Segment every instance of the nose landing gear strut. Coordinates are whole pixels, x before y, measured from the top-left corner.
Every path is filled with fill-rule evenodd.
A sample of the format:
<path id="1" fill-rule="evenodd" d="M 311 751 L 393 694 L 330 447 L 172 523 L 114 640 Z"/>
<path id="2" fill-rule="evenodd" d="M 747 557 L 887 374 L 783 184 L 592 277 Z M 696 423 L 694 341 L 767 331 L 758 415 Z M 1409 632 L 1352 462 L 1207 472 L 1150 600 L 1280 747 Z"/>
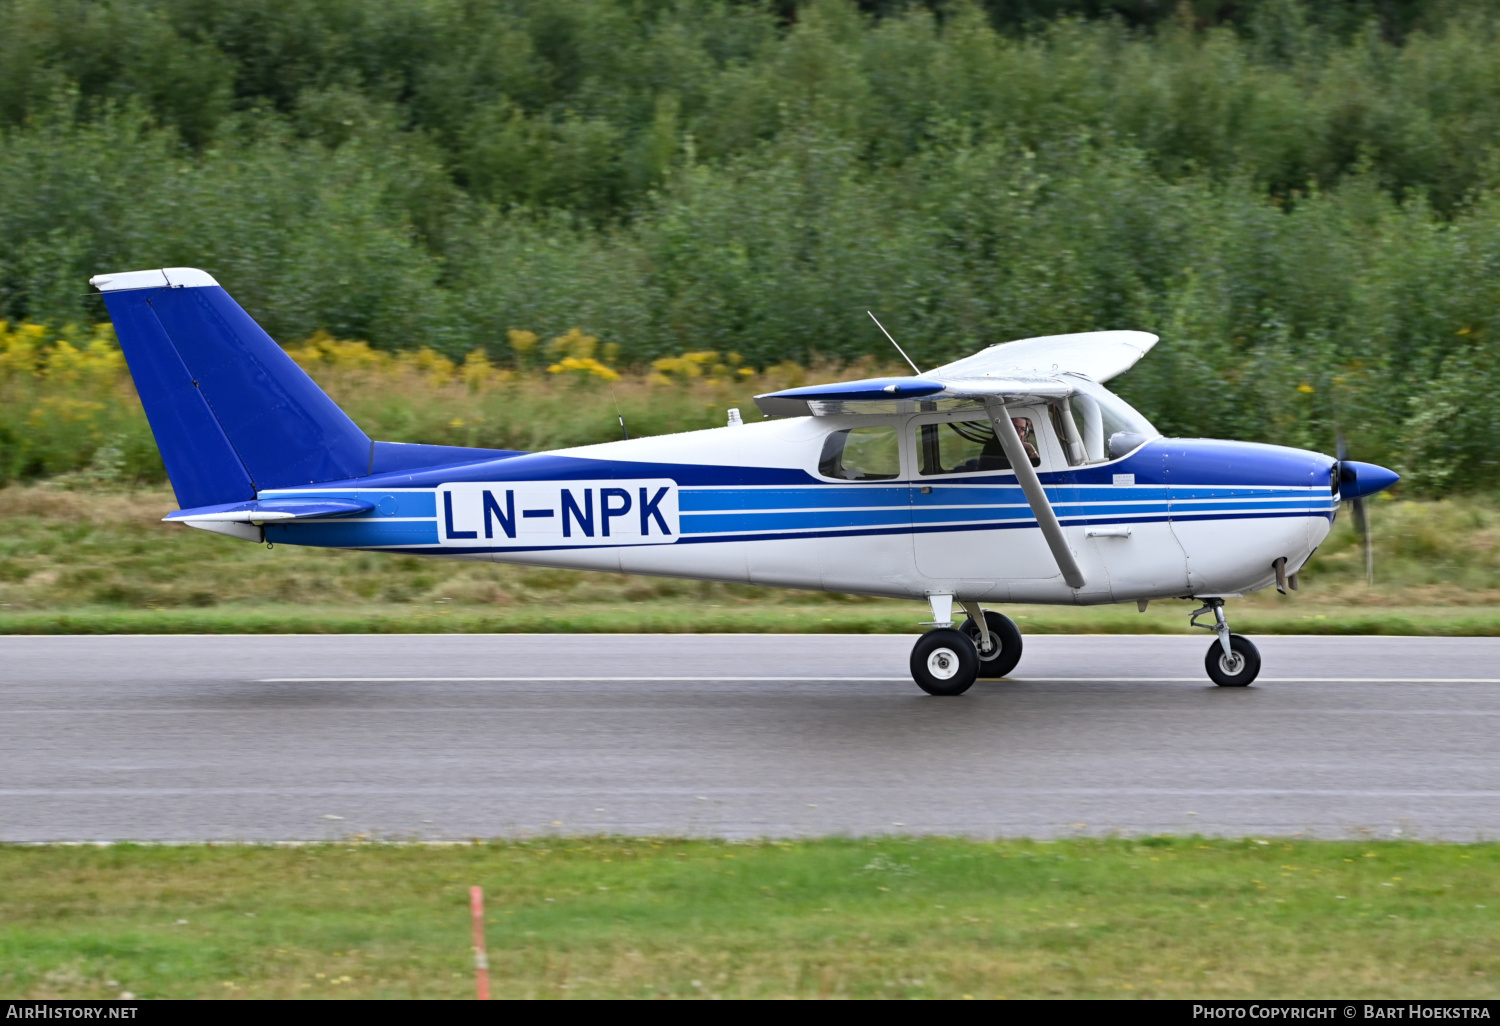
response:
<path id="1" fill-rule="evenodd" d="M 1253 682 L 1260 672 L 1261 661 L 1258 649 L 1249 639 L 1231 632 L 1224 613 L 1224 600 L 1220 598 L 1204 598 L 1205 605 L 1191 614 L 1190 625 L 1216 632 L 1217 638 L 1205 656 L 1205 670 L 1216 685 L 1223 687 L 1244 687 Z M 1215 616 L 1215 624 L 1198 623 L 1198 617 L 1211 612 Z"/>

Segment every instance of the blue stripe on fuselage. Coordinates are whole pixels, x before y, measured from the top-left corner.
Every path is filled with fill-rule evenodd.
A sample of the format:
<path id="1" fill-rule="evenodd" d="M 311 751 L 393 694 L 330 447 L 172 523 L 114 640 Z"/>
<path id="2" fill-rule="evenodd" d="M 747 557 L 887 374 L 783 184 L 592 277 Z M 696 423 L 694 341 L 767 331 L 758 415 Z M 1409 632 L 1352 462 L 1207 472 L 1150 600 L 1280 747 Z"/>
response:
<path id="1" fill-rule="evenodd" d="M 320 498 L 343 499 L 372 502 L 379 507 L 381 517 L 415 518 L 436 516 L 436 495 L 434 491 L 422 490 L 412 491 L 367 489 L 353 490 L 304 488 L 299 490 L 268 490 L 260 493 L 259 498 L 304 498 L 315 496 Z"/>
<path id="2" fill-rule="evenodd" d="M 843 507 L 866 507 L 907 506 L 911 488 L 903 482 L 894 486 L 863 485 L 853 488 L 838 484 L 804 488 L 717 488 L 711 489 L 683 487 L 679 494 L 679 510 L 683 513 L 730 511 L 765 509 L 786 510 Z"/>
<path id="3" fill-rule="evenodd" d="M 903 506 L 870 510 L 782 510 L 768 513 L 762 512 L 696 514 L 681 514 L 680 519 L 684 535 L 714 532 L 813 530 L 841 527 L 910 524 L 909 507 Z"/>
<path id="4" fill-rule="evenodd" d="M 1003 522 L 1017 526 L 1035 525 L 1035 518 L 1027 504 L 989 505 L 910 507 L 904 505 L 872 510 L 774 510 L 681 515 L 683 534 L 702 534 L 720 532 L 820 532 L 853 526 L 910 523 L 917 525 L 982 526 Z M 1151 503 L 1074 506 L 1059 505 L 1054 508 L 1063 524 L 1093 524 L 1106 520 L 1124 522 L 1164 520 L 1177 515 L 1177 508 L 1162 502 Z M 1184 512 L 1195 516 L 1201 512 L 1223 512 L 1256 514 L 1275 512 L 1290 515 L 1320 515 L 1328 512 L 1328 504 L 1303 499 L 1263 502 L 1217 503 L 1191 507 Z"/>
<path id="5" fill-rule="evenodd" d="M 266 541 L 311 546 L 355 548 L 438 545 L 439 540 L 436 520 L 329 520 L 269 524 L 264 527 Z"/>

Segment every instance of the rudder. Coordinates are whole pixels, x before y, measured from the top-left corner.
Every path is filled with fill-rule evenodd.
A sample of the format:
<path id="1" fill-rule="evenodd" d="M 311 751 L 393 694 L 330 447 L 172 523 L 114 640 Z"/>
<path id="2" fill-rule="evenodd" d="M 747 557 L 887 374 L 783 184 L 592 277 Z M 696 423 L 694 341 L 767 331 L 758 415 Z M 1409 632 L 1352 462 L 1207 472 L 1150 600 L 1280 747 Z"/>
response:
<path id="1" fill-rule="evenodd" d="M 186 267 L 95 276 L 90 283 L 101 290 L 180 505 L 187 508 L 252 499 L 261 490 L 360 477 L 370 473 L 374 443 L 207 273 Z"/>

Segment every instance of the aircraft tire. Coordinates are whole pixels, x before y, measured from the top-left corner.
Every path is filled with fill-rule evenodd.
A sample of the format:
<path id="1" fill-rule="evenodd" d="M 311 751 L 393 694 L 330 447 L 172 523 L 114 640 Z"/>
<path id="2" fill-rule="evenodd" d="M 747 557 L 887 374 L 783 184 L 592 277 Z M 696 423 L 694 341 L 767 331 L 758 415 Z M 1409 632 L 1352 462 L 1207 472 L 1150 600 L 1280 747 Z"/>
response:
<path id="1" fill-rule="evenodd" d="M 936 696 L 957 696 L 968 690 L 977 678 L 979 670 L 979 657 L 972 641 L 960 631 L 952 628 L 939 628 L 928 632 L 918 639 L 912 651 L 910 668 L 914 681 L 928 694 Z"/>
<path id="2" fill-rule="evenodd" d="M 978 651 L 978 630 L 972 619 L 967 619 L 959 629 L 975 644 L 979 662 L 978 679 L 997 679 L 1005 676 L 1014 670 L 1022 655 L 1022 636 L 1017 625 L 1009 618 L 993 610 L 984 610 L 987 628 L 1000 643 L 997 651 L 987 658 Z"/>
<path id="3" fill-rule="evenodd" d="M 1237 658 L 1235 665 L 1225 658 L 1220 642 L 1216 638 L 1205 657 L 1205 667 L 1208 675 L 1219 687 L 1246 687 L 1255 680 L 1261 668 L 1261 659 L 1257 648 L 1249 639 L 1237 634 L 1230 634 L 1231 650 Z"/>

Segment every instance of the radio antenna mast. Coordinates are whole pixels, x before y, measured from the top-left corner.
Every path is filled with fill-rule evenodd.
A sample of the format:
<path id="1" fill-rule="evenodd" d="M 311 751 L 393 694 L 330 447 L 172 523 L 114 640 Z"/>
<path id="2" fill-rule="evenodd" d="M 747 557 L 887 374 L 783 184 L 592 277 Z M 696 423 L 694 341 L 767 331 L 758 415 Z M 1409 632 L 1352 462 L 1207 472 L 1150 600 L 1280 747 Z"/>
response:
<path id="1" fill-rule="evenodd" d="M 617 410 L 617 417 L 622 433 L 623 440 L 629 440 L 628 430 L 617 397 L 612 386 L 610 387 L 611 395 Z"/>
<path id="2" fill-rule="evenodd" d="M 922 372 L 879 321 L 872 312 L 867 310 L 867 313 L 882 332 L 897 350 L 903 358 L 912 368 L 915 373 L 920 375 Z"/>

